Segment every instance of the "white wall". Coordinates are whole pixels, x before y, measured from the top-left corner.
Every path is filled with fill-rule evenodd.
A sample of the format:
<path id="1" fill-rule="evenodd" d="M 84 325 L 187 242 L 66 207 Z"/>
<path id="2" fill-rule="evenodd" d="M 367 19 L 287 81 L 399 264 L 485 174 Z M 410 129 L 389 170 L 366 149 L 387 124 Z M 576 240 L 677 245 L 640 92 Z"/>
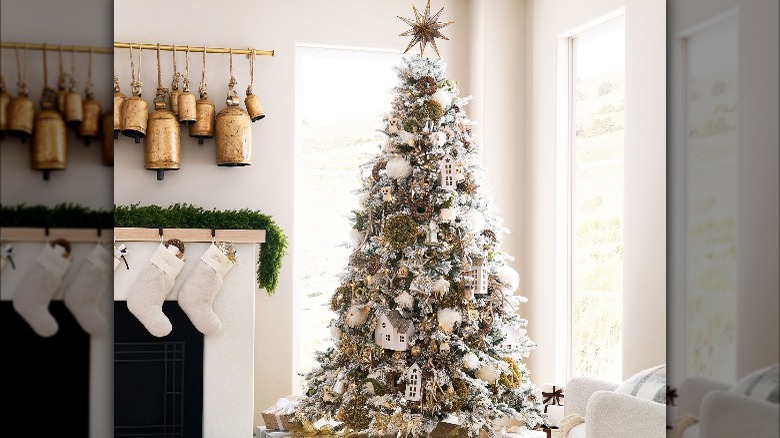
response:
<path id="1" fill-rule="evenodd" d="M 526 112 L 525 195 L 525 282 L 530 308 L 529 320 L 545 323 L 529 324 L 529 334 L 541 347 L 529 360 L 536 381 L 565 382 L 565 350 L 555 351 L 556 341 L 565 340 L 566 314 L 555 294 L 562 279 L 556 278 L 556 247 L 556 211 L 557 193 L 556 170 L 559 157 L 556 153 L 556 117 L 559 110 L 557 83 L 559 39 L 572 35 L 572 31 L 591 21 L 625 7 L 626 25 L 626 175 L 630 175 L 626 185 L 624 309 L 623 313 L 624 341 L 623 374 L 627 376 L 636 371 L 665 361 L 665 103 L 664 99 L 665 81 L 665 18 L 664 3 L 614 0 L 601 0 L 575 3 L 558 0 L 530 1 L 526 2 L 528 75 L 526 86 L 529 105 Z M 643 177 L 632 180 L 636 174 Z"/>
<path id="2" fill-rule="evenodd" d="M 777 268 L 780 264 L 778 222 L 780 224 L 778 182 L 779 167 L 778 100 L 778 3 L 773 0 L 757 0 L 748 2 L 733 0 L 670 2 L 669 23 L 671 71 L 670 96 L 681 89 L 684 72 L 683 37 L 685 33 L 726 13 L 736 11 L 739 30 L 739 69 L 738 169 L 737 270 L 736 379 L 753 370 L 778 361 L 780 340 L 779 313 L 780 282 Z M 683 276 L 685 260 L 676 259 L 670 274 L 670 292 L 681 305 L 685 293 Z M 669 233 L 684 241 L 684 222 L 679 221 L 685 207 L 683 198 L 675 197 L 672 211 L 673 227 Z M 684 169 L 680 150 L 673 150 L 672 174 L 675 193 L 683 189 Z M 670 100 L 670 127 L 677 128 L 685 109 L 680 100 Z M 679 380 L 685 377 L 681 358 L 685 353 L 685 343 L 679 342 L 674 345 Z M 684 315 L 677 315 L 672 333 L 674 339 L 685 339 Z M 682 255 L 679 245 L 673 253 Z"/>

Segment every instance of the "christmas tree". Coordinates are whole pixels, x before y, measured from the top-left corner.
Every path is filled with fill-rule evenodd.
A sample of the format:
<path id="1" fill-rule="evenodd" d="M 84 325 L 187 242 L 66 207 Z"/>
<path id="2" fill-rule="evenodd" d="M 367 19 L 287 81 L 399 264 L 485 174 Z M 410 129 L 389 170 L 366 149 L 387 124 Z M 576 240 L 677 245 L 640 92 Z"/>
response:
<path id="1" fill-rule="evenodd" d="M 459 98 L 457 84 L 445 78 L 445 62 L 416 56 L 404 59 L 404 66 L 397 68 L 399 81 L 393 92 L 392 108 L 382 127 L 386 137 L 379 154 L 364 165 L 359 210 L 354 212 L 355 248 L 329 305 L 337 315 L 330 325 L 335 346 L 317 354 L 318 367 L 306 375 L 307 396 L 298 407 L 297 418 L 307 424 L 323 418 L 337 419 L 350 430 L 367 432 L 370 437 L 391 434 L 412 437 L 427 436 L 441 421 L 455 415 L 461 427 L 473 437 L 484 431 L 491 435 L 496 418 L 512 418 L 531 428 L 544 423 L 544 415 L 523 361 L 535 346 L 525 332 L 526 321 L 517 316 L 517 308 L 526 298 L 514 295 L 519 283 L 518 273 L 506 264 L 511 258 L 500 249 L 504 228 L 489 195 L 485 174 L 478 162 L 479 145 L 472 138 L 471 123 L 464 110 L 469 98 Z M 412 44 L 432 42 L 442 24 L 426 10 L 424 16 L 415 10 Z M 434 33 L 423 34 L 426 22 Z"/>

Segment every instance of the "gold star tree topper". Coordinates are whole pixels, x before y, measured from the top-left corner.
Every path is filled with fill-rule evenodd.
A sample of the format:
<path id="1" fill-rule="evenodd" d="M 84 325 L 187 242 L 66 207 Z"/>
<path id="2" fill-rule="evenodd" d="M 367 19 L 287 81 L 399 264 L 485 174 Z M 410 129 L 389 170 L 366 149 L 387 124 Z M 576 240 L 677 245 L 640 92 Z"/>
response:
<path id="1" fill-rule="evenodd" d="M 437 21 L 444 8 L 440 9 L 435 15 L 430 16 L 430 0 L 428 0 L 424 14 L 420 14 L 413 4 L 413 9 L 415 16 L 414 20 L 402 17 L 398 17 L 413 28 L 399 35 L 402 36 L 412 36 L 412 40 L 403 53 L 407 53 L 415 44 L 420 44 L 420 56 L 422 56 L 427 44 L 430 43 L 438 56 L 440 56 L 435 40 L 435 38 L 449 39 L 440 32 L 440 29 L 454 23 L 454 21 L 444 22 Z"/>

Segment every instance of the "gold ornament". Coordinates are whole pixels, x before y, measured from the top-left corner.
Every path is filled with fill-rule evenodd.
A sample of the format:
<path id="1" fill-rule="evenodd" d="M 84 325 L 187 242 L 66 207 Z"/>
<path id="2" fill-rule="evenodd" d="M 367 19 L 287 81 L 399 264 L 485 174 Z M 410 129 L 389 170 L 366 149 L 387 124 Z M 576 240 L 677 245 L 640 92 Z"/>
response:
<path id="1" fill-rule="evenodd" d="M 368 427 L 372 419 L 370 411 L 367 407 L 368 403 L 368 397 L 361 394 L 355 394 L 345 400 L 340 407 L 337 413 L 338 418 L 350 429 L 357 430 L 362 430 Z"/>
<path id="2" fill-rule="evenodd" d="M 75 68 L 75 47 L 72 52 L 71 61 L 71 72 L 68 92 L 65 96 L 64 110 L 64 118 L 67 125 L 76 127 L 83 121 L 83 101 L 81 95 L 76 91 Z"/>
<path id="3" fill-rule="evenodd" d="M 409 215 L 401 214 L 392 217 L 388 219 L 384 227 L 383 233 L 383 237 L 395 250 L 402 250 L 412 245 L 417 239 L 419 231 L 418 226 L 414 220 Z"/>
<path id="4" fill-rule="evenodd" d="M 178 98 L 181 93 L 179 89 L 180 74 L 177 69 L 176 47 L 174 44 L 172 57 L 173 63 L 173 75 L 169 94 L 170 110 L 175 114 L 173 115 L 178 115 Z"/>
<path id="5" fill-rule="evenodd" d="M 213 138 L 215 134 L 215 116 L 216 112 L 214 103 L 209 100 L 206 88 L 205 72 L 206 70 L 206 52 L 204 49 L 202 60 L 202 76 L 198 91 L 199 91 L 200 99 L 196 101 L 196 120 L 194 124 L 189 125 L 189 136 L 198 138 L 198 144 L 203 144 L 205 138 Z"/>
<path id="6" fill-rule="evenodd" d="M 412 346 L 410 351 L 411 351 L 412 356 L 417 357 L 419 357 L 422 352 L 422 347 L 418 344 L 414 344 L 416 345 Z"/>
<path id="7" fill-rule="evenodd" d="M 419 44 L 420 48 L 420 56 L 422 56 L 427 44 L 430 43 L 437 55 L 440 56 L 435 40 L 437 38 L 448 40 L 439 30 L 453 23 L 455 21 L 443 22 L 437 21 L 443 9 L 439 10 L 435 15 L 430 16 L 430 0 L 428 0 L 424 14 L 419 13 L 415 6 L 412 7 L 415 15 L 415 20 L 404 18 L 399 16 L 398 18 L 410 25 L 411 29 L 399 35 L 402 36 L 412 36 L 412 40 L 407 47 L 404 53 L 408 52 L 415 44 Z"/>
<path id="8" fill-rule="evenodd" d="M 83 110 L 83 119 L 77 130 L 77 135 L 85 139 L 85 144 L 89 144 L 91 141 L 99 136 L 102 122 L 102 109 L 100 103 L 94 98 L 92 76 L 92 50 L 90 48 L 88 64 L 88 78 L 87 85 L 85 89 L 85 99 L 82 104 Z"/>

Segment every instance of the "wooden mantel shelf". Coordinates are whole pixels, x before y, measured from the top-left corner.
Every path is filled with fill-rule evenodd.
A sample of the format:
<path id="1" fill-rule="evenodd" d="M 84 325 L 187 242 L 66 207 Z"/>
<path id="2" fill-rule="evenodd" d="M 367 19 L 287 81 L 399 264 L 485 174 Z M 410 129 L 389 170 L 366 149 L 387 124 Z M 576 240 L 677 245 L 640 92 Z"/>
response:
<path id="1" fill-rule="evenodd" d="M 93 243 L 101 241 L 134 242 L 159 242 L 161 238 L 159 228 L 118 228 L 97 230 L 93 228 L 38 228 L 4 227 L 0 229 L 0 240 L 12 242 L 44 242 L 62 238 L 74 243 Z M 242 230 L 216 229 L 212 238 L 212 229 L 207 229 L 162 228 L 162 239 L 177 238 L 184 242 L 194 243 L 215 241 L 220 242 L 259 244 L 265 243 L 266 237 L 266 230 Z"/>

